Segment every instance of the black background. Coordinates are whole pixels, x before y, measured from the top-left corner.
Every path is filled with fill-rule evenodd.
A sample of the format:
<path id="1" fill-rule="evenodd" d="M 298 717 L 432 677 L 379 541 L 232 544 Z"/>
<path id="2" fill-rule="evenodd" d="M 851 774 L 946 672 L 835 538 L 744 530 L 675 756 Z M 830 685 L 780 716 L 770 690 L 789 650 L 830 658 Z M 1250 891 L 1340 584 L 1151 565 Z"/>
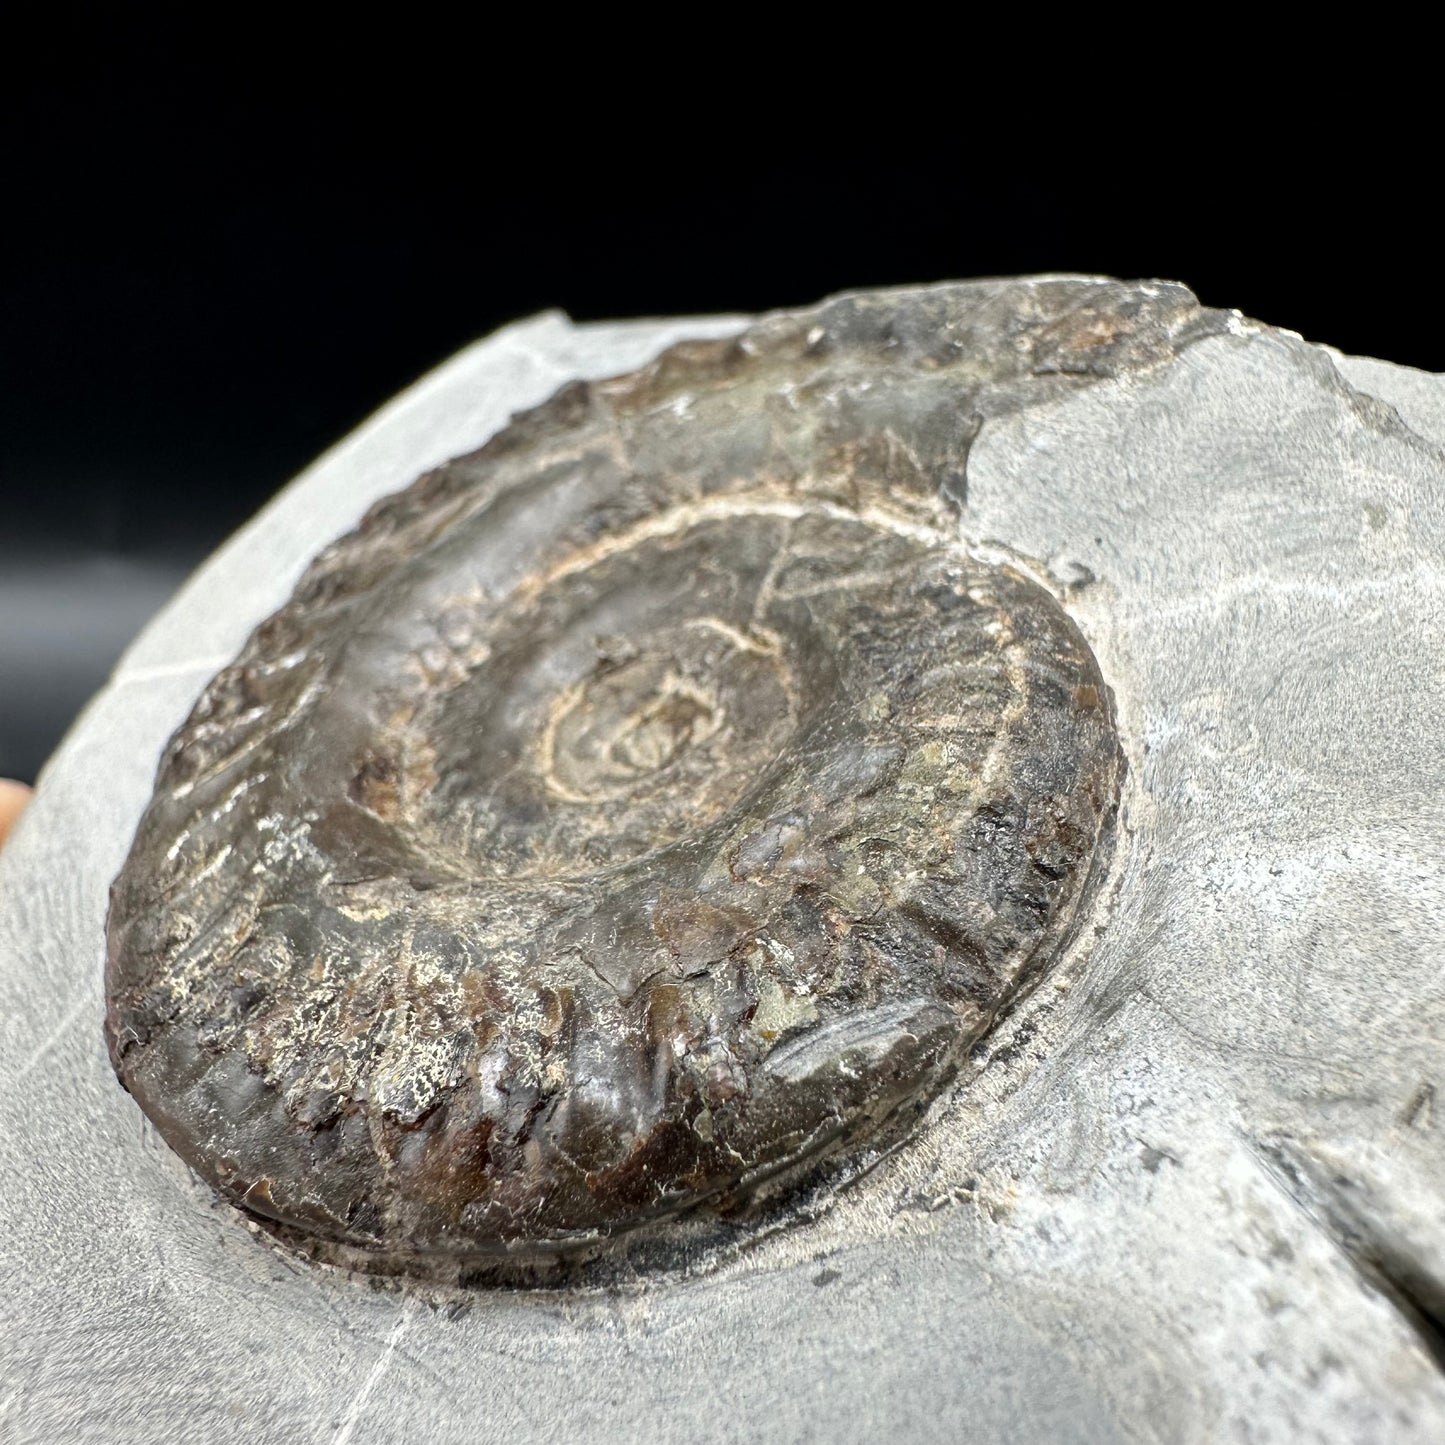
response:
<path id="1" fill-rule="evenodd" d="M 1186 80 L 1173 52 L 1135 58 L 1069 54 L 1047 75 L 1000 54 L 945 54 L 935 73 L 912 69 L 932 40 L 877 56 L 866 36 L 843 61 L 776 55 L 766 34 L 624 67 L 574 42 L 563 66 L 548 31 L 567 28 L 560 11 L 524 43 L 426 30 L 300 39 L 235 14 L 210 31 L 181 18 L 72 23 L 43 48 L 11 52 L 0 98 L 5 200 L 0 280 L 0 772 L 29 778 L 132 632 L 184 574 L 288 478 L 394 392 L 453 351 L 511 318 L 558 305 L 579 319 L 761 309 L 813 301 L 837 288 L 1062 269 L 1182 279 L 1202 297 L 1356 352 L 1445 371 L 1428 166 L 1400 150 L 1407 119 L 1351 121 L 1323 77 L 1285 82 L 1223 55 Z M 1006 98 L 985 97 L 978 76 L 992 68 Z"/>

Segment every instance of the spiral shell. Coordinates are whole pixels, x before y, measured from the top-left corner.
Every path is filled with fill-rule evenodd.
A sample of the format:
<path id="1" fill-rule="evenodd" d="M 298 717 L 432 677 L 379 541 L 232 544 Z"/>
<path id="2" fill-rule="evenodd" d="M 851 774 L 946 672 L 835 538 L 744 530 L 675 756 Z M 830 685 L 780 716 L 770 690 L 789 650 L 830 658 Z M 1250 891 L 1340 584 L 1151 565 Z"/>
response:
<path id="1" fill-rule="evenodd" d="M 737 340 L 681 345 L 635 375 L 567 389 L 471 455 L 420 478 L 317 559 L 287 605 L 212 682 L 169 747 L 110 910 L 107 1037 L 118 1077 L 189 1165 L 258 1218 L 393 1261 L 539 1254 L 589 1244 L 711 1201 L 729 1200 L 905 1129 L 1066 935 L 1116 807 L 1121 767 L 1110 693 L 1082 636 L 1050 592 L 1012 565 L 981 559 L 960 541 L 959 511 L 969 441 L 988 415 L 1164 355 L 1201 313 L 1170 290 L 1061 284 L 1020 290 L 997 283 L 853 297 L 759 323 Z"/>

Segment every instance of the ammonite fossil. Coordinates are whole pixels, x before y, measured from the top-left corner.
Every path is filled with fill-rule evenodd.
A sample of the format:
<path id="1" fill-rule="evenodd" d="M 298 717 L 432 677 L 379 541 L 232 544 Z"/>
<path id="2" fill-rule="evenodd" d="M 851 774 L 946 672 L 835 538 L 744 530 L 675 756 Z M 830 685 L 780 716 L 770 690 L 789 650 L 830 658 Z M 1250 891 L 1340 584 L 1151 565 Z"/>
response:
<path id="1" fill-rule="evenodd" d="M 709 1202 L 728 1201 L 904 1130 L 1067 934 L 1116 806 L 1121 768 L 1110 693 L 1082 636 L 1050 591 L 1019 567 L 969 549 L 959 520 L 969 442 L 991 414 L 1166 355 L 1209 318 L 1177 287 L 988 284 L 854 296 L 760 322 L 737 339 L 678 346 L 632 376 L 568 388 L 474 453 L 423 477 L 317 558 L 293 597 L 212 682 L 163 756 L 154 797 L 114 891 L 109 926 L 107 1037 L 117 1074 L 173 1147 L 205 1178 L 256 1217 L 391 1260 L 538 1254 L 590 1244 Z"/>

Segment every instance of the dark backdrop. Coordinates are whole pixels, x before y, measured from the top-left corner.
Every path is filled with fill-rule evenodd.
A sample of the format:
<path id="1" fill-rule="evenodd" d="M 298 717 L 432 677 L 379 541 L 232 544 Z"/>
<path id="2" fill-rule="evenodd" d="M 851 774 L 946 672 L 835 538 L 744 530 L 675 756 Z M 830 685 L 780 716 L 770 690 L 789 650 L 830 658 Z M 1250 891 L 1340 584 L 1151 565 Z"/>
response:
<path id="1" fill-rule="evenodd" d="M 11 54 L 1 98 L 5 216 L 0 246 L 0 773 L 30 777 L 126 640 L 183 575 L 292 474 L 395 391 L 460 346 L 509 319 L 555 305 L 580 318 L 758 309 L 811 301 L 841 287 L 1060 269 L 1184 279 L 1209 303 L 1237 308 L 1349 350 L 1445 371 L 1428 194 L 1390 144 L 1350 128 L 1322 98 L 1219 66 L 1208 90 L 1156 95 L 1178 78 L 1158 68 L 1013 78 L 1006 110 L 982 98 L 965 64 L 923 78 L 882 59 L 853 72 L 734 53 L 704 77 L 690 54 L 672 82 L 583 57 L 562 68 L 543 31 L 521 46 L 431 32 L 299 43 L 286 33 L 243 34 L 239 15 L 228 35 L 189 30 L 183 19 L 73 23 L 54 46 Z M 1210 124 L 1189 134 L 1178 117 L 1202 99 Z"/>

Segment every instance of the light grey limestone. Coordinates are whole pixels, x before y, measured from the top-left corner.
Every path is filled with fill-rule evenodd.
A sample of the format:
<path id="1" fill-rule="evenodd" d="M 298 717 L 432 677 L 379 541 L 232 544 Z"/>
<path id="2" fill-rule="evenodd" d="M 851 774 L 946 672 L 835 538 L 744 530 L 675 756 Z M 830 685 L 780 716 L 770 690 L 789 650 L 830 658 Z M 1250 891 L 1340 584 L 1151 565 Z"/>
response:
<path id="1" fill-rule="evenodd" d="M 475 1293 L 462 1309 L 300 1266 L 257 1239 L 190 1178 L 112 1079 L 99 1028 L 105 895 L 147 797 L 158 752 L 208 677 L 287 594 L 306 560 L 374 500 L 446 456 L 468 449 L 569 377 L 627 370 L 676 337 L 733 330 L 730 319 L 576 327 L 555 313 L 510 328 L 460 354 L 331 451 L 201 570 L 134 646 L 53 759 L 0 868 L 0 1439 L 155 1441 L 814 1440 L 1436 1441 L 1445 1437 L 1445 1380 L 1429 1315 L 1445 1306 L 1445 948 L 1445 379 L 1331 353 L 1248 321 L 1189 348 L 1171 366 L 986 423 L 969 459 L 967 534 L 1045 564 L 1116 691 L 1130 759 L 1121 843 L 1100 925 L 990 1040 L 990 1058 L 935 1107 L 922 1134 L 820 1214 L 692 1278 L 572 1294 Z"/>

